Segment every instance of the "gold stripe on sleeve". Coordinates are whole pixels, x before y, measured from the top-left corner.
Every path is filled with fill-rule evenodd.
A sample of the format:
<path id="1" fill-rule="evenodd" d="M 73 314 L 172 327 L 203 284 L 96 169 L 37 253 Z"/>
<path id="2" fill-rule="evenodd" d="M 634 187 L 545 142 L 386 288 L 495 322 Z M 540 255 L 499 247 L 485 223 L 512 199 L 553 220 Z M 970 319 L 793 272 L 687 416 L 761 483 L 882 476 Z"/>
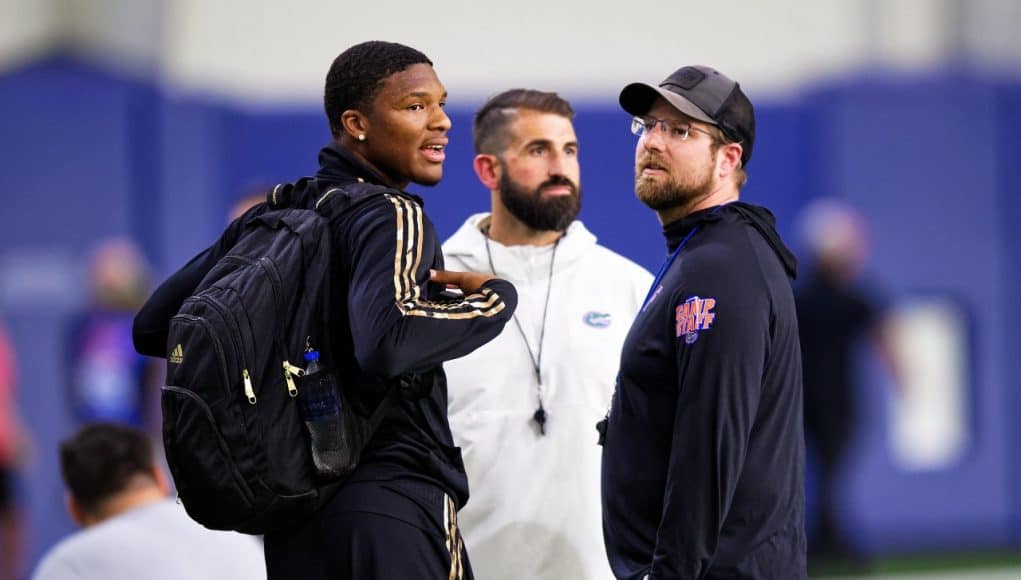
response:
<path id="1" fill-rule="evenodd" d="M 494 316 L 504 310 L 505 305 L 502 299 L 496 292 L 486 288 L 455 301 L 441 302 L 421 300 L 421 287 L 416 283 L 415 276 L 421 265 L 424 240 L 424 221 L 421 206 L 408 199 L 394 195 L 387 195 L 388 200 L 394 205 L 396 217 L 396 247 L 394 259 L 394 281 L 396 305 L 403 315 L 455 320 Z"/>

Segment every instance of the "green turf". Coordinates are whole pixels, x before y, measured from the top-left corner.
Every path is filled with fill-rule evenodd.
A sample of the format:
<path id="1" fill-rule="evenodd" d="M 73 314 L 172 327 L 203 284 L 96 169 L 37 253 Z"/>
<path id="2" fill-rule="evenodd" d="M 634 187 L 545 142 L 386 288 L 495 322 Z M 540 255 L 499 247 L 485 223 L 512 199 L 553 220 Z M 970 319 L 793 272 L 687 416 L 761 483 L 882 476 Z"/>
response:
<path id="1" fill-rule="evenodd" d="M 1000 551 L 928 553 L 881 557 L 871 563 L 867 573 L 878 574 L 980 570 L 986 568 L 1021 566 L 1021 551 Z M 813 569 L 812 576 L 826 576 L 830 577 L 849 576 L 861 576 L 863 572 L 862 568 L 830 562 Z"/>
<path id="2" fill-rule="evenodd" d="M 981 568 L 1002 567 L 1021 564 L 1021 551 L 991 551 L 989 552 L 975 552 L 908 555 L 881 559 L 877 562 L 876 571 L 885 573 L 915 571 L 968 570 Z"/>

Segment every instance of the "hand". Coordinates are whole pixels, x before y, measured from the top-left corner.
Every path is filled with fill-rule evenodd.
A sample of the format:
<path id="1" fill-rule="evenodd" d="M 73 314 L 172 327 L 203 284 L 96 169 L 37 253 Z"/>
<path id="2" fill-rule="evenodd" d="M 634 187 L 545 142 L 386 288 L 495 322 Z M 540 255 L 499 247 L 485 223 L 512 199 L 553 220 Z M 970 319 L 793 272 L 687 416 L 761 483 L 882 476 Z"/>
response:
<path id="1" fill-rule="evenodd" d="M 430 270 L 430 277 L 431 281 L 444 285 L 449 288 L 459 288 L 465 295 L 476 291 L 486 282 L 496 277 L 492 275 L 474 272 L 466 272 L 439 270 Z"/>

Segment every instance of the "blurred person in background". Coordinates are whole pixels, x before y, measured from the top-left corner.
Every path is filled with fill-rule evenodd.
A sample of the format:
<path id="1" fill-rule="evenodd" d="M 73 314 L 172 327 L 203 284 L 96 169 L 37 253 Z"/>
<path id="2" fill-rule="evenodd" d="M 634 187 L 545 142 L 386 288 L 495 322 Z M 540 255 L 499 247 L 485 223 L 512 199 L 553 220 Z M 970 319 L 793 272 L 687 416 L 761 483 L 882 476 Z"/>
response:
<path id="1" fill-rule="evenodd" d="M 803 355 L 804 411 L 806 438 L 817 465 L 818 497 L 818 515 L 813 525 L 809 525 L 809 565 L 816 570 L 820 565 L 835 564 L 858 568 L 867 567 L 867 559 L 849 538 L 841 522 L 839 483 L 843 479 L 847 452 L 859 422 L 855 353 L 863 343 L 871 343 L 880 359 L 894 372 L 894 361 L 879 306 L 861 282 L 861 273 L 869 253 L 867 229 L 864 218 L 848 205 L 833 199 L 820 199 L 807 206 L 798 219 L 801 240 L 809 259 L 808 273 L 795 290 Z"/>
<path id="2" fill-rule="evenodd" d="M 73 520 L 84 529 L 61 541 L 44 556 L 33 576 L 33 580 L 181 580 L 261 579 L 267 577 L 261 547 L 256 538 L 235 533 L 209 530 L 191 520 L 182 506 L 169 498 L 167 478 L 154 462 L 153 450 L 146 433 L 129 426 L 111 423 L 95 423 L 84 426 L 72 437 L 62 442 L 59 452 L 62 475 L 68 490 L 67 508 Z"/>
<path id="3" fill-rule="evenodd" d="M 776 231 L 774 217 L 767 209 L 739 201 L 755 137 L 754 107 L 736 82 L 706 66 L 685 66 L 657 85 L 633 82 L 621 91 L 619 103 L 632 116 L 631 129 L 638 138 L 635 150 L 635 192 L 639 200 L 656 212 L 670 253 L 624 343 L 619 378 L 604 431 L 602 473 L 603 527 L 607 553 L 615 576 L 622 579 L 741 578 L 764 580 L 802 580 L 806 578 L 804 519 L 804 441 L 802 421 L 801 365 L 796 312 L 791 285 L 797 262 Z"/>
<path id="4" fill-rule="evenodd" d="M 128 239 L 116 238 L 103 241 L 93 249 L 88 265 L 89 289 L 88 305 L 72 318 L 66 344 L 67 385 L 73 418 L 77 424 L 95 421 L 112 421 L 140 427 L 153 434 L 158 432 L 158 388 L 162 368 L 159 364 L 136 353 L 132 343 L 132 319 L 149 294 L 149 269 L 138 247 Z"/>
<path id="5" fill-rule="evenodd" d="M 242 196 L 235 200 L 229 209 L 227 222 L 228 224 L 236 220 L 253 207 L 267 200 L 267 194 L 273 187 L 268 184 L 255 184 L 247 188 Z"/>
<path id="6" fill-rule="evenodd" d="M 16 408 L 15 387 L 16 376 L 14 352 L 1 324 L 0 326 L 0 580 L 15 580 L 21 578 L 20 573 L 22 564 L 24 536 L 23 519 L 15 497 L 14 481 L 16 473 L 24 462 L 28 448 L 28 440 L 22 429 Z"/>
<path id="7" fill-rule="evenodd" d="M 622 342 L 653 277 L 639 266 L 603 247 L 576 217 L 581 207 L 580 166 L 571 105 L 555 93 L 517 89 L 494 96 L 476 113 L 473 131 L 476 175 L 490 193 L 492 212 L 473 215 L 442 247 L 449 268 L 489 273 L 514 283 L 520 300 L 512 322 L 497 338 L 466 356 L 446 363 L 450 423 L 455 442 L 461 447 L 473 497 L 459 515 L 477 576 L 487 579 L 603 579 L 612 577 L 604 555 L 600 529 L 599 468 L 600 452 L 593 427 L 608 408 Z"/>

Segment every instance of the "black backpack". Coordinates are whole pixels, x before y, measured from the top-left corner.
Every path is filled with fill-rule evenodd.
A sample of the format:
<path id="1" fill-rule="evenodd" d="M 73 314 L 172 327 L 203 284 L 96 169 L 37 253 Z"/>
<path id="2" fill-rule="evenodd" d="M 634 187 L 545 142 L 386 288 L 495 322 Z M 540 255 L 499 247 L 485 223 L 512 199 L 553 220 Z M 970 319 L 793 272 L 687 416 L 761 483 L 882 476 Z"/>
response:
<path id="1" fill-rule="evenodd" d="M 352 196 L 384 187 L 360 183 L 319 194 L 315 210 L 291 207 L 294 193 L 316 186 L 314 180 L 304 179 L 293 185 L 278 186 L 267 196 L 270 209 L 247 222 L 233 247 L 217 262 L 171 320 L 167 344 L 168 358 L 167 380 L 162 394 L 163 438 L 167 461 L 182 504 L 191 517 L 208 528 L 260 534 L 288 527 L 302 520 L 328 500 L 358 462 L 361 451 L 377 427 L 391 395 L 368 418 L 357 414 L 352 404 L 342 404 L 343 437 L 347 452 L 343 473 L 318 474 L 313 463 L 309 437 L 300 408 L 304 391 L 315 381 L 338 381 L 327 324 L 330 314 L 331 220 L 352 205 Z M 318 349 L 323 372 L 303 377 L 305 351 Z"/>

